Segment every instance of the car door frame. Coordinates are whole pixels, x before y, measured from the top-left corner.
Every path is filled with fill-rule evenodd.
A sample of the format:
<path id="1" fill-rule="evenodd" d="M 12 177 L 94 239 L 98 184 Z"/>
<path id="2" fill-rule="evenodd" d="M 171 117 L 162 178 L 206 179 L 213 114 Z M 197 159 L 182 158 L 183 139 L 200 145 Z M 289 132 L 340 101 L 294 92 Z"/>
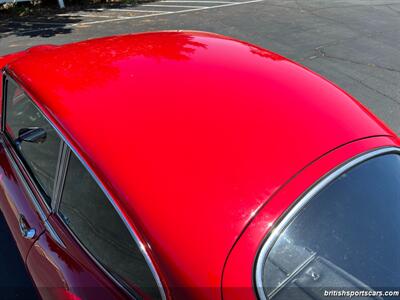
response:
<path id="1" fill-rule="evenodd" d="M 36 181 L 28 170 L 20 155 L 15 149 L 9 136 L 6 132 L 7 93 L 8 81 L 14 82 L 24 93 L 28 99 L 40 112 L 48 123 L 53 127 L 50 121 L 37 106 L 30 96 L 19 82 L 4 69 L 1 71 L 2 77 L 1 118 L 0 138 L 3 152 L 2 159 L 8 160 L 3 167 L 3 171 L 9 163 L 10 171 L 15 174 L 11 174 L 6 177 L 9 179 L 13 179 L 15 184 L 18 188 L 9 185 L 7 190 L 6 183 L 2 181 L 3 196 L 4 200 L 1 208 L 19 250 L 25 263 L 25 261 L 31 247 L 42 233 L 47 230 L 53 239 L 58 243 L 62 245 L 63 243 L 49 222 L 48 218 L 52 212 L 52 208 L 46 203 L 42 192 L 38 186 Z M 30 238 L 23 237 L 21 227 L 21 216 L 25 217 L 28 227 L 35 230 L 34 236 Z M 55 174 L 55 181 L 57 182 L 59 175 L 58 169 L 60 164 L 61 152 L 63 141 L 60 137 L 60 145 L 58 157 L 57 168 Z"/>
<path id="2" fill-rule="evenodd" d="M 55 179 L 55 183 L 51 201 L 51 207 L 49 207 L 40 191 L 37 187 L 34 180 L 31 181 L 29 187 L 31 187 L 37 192 L 40 199 L 37 209 L 42 212 L 43 222 L 45 229 L 41 233 L 41 235 L 48 233 L 50 236 L 61 248 L 70 252 L 67 248 L 72 244 L 78 245 L 78 249 L 73 246 L 76 251 L 68 254 L 82 262 L 78 257 L 82 258 L 86 256 L 89 257 L 89 262 L 83 263 L 99 275 L 101 274 L 96 271 L 101 270 L 106 278 L 110 279 L 113 284 L 124 291 L 126 295 L 132 295 L 120 282 L 105 269 L 102 265 L 86 248 L 75 235 L 61 219 L 58 214 L 59 207 L 68 164 L 68 160 L 71 152 L 74 153 L 101 189 L 125 225 L 141 252 L 148 266 L 151 271 L 159 289 L 162 299 L 167 299 L 168 291 L 166 287 L 165 279 L 161 276 L 161 272 L 154 262 L 152 255 L 140 235 L 132 225 L 125 217 L 116 203 L 108 190 L 86 162 L 60 131 L 37 104 L 32 96 L 29 92 L 13 73 L 5 67 L 2 72 L 3 78 L 3 87 L 1 119 L 1 135 L 7 138 L 5 132 L 5 121 L 6 105 L 7 87 L 6 80 L 10 78 L 21 88 L 32 103 L 41 113 L 46 120 L 57 133 L 61 140 L 60 150 L 59 154 Z M 65 243 L 60 236 L 66 238 Z M 28 177 L 30 177 L 29 172 L 26 170 Z M 56 227 L 61 232 L 56 232 Z M 7 141 L 10 145 L 12 141 Z M 59 225 L 63 225 L 61 230 Z M 41 236 L 37 235 L 37 240 Z M 36 203 L 35 199 L 32 201 Z"/>

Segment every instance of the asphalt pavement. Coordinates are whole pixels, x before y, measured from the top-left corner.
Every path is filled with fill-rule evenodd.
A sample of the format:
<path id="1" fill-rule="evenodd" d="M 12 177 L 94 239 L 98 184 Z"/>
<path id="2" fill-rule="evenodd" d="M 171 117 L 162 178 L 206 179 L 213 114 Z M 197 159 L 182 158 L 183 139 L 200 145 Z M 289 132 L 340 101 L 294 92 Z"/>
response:
<path id="1" fill-rule="evenodd" d="M 19 254 L 17 247 L 5 222 L 3 215 L 0 212 L 0 300 L 38 300 L 36 289 L 33 286 L 30 278 L 26 271 L 21 257 Z"/>
<path id="2" fill-rule="evenodd" d="M 109 35 L 149 31 L 181 29 L 208 31 L 226 35 L 247 41 L 269 49 L 292 59 L 324 76 L 349 92 L 387 123 L 396 133 L 400 134 L 400 0 L 247 0 L 191 0 L 165 0 L 136 6 L 128 5 L 110 9 L 104 8 L 88 9 L 77 11 L 61 11 L 56 14 L 18 19 L 0 19 L 0 55 L 6 54 L 40 44 L 61 44 Z M 0 221 L 1 252 L 5 249 L 8 238 Z M 13 261 L 6 261 L 6 269 L 0 269 L 0 283 L 9 272 Z M 14 257 L 15 247 L 7 251 L 9 257 Z"/>
<path id="3" fill-rule="evenodd" d="M 24 49 L 30 46 L 40 44 L 60 44 L 109 35 L 158 30 L 183 29 L 210 31 L 230 36 L 251 42 L 279 53 L 298 62 L 323 75 L 353 95 L 385 121 L 391 128 L 400 134 L 400 0 L 228 0 L 224 1 L 198 0 L 166 0 L 140 5 L 109 9 L 88 9 L 83 11 L 63 12 L 38 18 L 10 19 L 0 20 L 0 55 Z"/>

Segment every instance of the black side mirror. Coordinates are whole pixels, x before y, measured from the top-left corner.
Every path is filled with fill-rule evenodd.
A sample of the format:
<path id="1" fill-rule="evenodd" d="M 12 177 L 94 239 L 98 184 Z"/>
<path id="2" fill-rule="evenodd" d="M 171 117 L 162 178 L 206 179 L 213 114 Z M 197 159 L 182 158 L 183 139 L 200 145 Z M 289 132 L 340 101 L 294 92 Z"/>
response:
<path id="1" fill-rule="evenodd" d="M 46 131 L 42 128 L 38 127 L 29 127 L 25 128 L 21 128 L 18 133 L 18 137 L 15 141 L 16 145 L 19 146 L 24 140 L 24 142 L 37 143 L 43 143 L 46 139 L 47 135 Z"/>

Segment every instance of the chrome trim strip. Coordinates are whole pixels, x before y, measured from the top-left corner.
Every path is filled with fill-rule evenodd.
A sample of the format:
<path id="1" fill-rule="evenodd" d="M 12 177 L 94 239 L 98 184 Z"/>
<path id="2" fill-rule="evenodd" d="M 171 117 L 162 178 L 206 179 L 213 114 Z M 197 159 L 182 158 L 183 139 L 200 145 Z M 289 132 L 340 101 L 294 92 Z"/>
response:
<path id="1" fill-rule="evenodd" d="M 62 166 L 62 161 L 65 144 L 60 138 L 60 145 L 59 150 L 57 163 L 55 176 L 53 188 L 53 192 L 51 196 L 51 210 L 54 211 L 54 209 L 57 199 L 59 192 L 60 173 Z"/>
<path id="2" fill-rule="evenodd" d="M 7 86 L 7 78 L 6 73 L 4 70 L 0 73 L 2 74 L 2 79 L 1 77 L 2 83 L 2 93 L 1 102 L 2 100 L 1 106 L 2 110 L 1 117 L 1 131 L 4 131 L 5 125 L 5 114 L 6 108 L 5 106 L 6 102 Z"/>
<path id="3" fill-rule="evenodd" d="M 60 202 L 61 197 L 65 181 L 66 174 L 70 151 L 69 148 L 63 140 L 61 138 L 61 144 L 58 164 L 57 166 L 56 179 L 54 191 L 51 204 L 52 208 L 52 212 L 57 213 L 59 208 Z"/>
<path id="4" fill-rule="evenodd" d="M 14 158 L 11 152 L 10 153 L 9 145 L 5 144 L 4 141 L 6 139 L 3 134 L 2 137 L 2 142 L 4 146 L 5 152 L 12 166 L 23 185 L 26 191 L 28 192 L 29 196 L 32 200 L 32 202 L 39 215 L 43 222 L 47 221 L 47 217 L 36 198 L 36 197 L 33 192 L 25 177 L 22 173 L 19 166 L 17 164 L 14 160 Z"/>
<path id="5" fill-rule="evenodd" d="M 40 186 L 27 169 L 26 164 L 22 160 L 19 153 L 15 149 L 11 138 L 5 129 L 6 123 L 6 113 L 7 105 L 6 96 L 8 95 L 3 95 L 3 103 L 2 118 L 3 128 L 2 130 L 3 138 L 7 143 L 8 147 L 7 148 L 12 155 L 13 159 L 18 161 L 19 164 L 24 171 L 27 176 L 32 184 L 35 188 L 37 192 L 41 197 L 40 201 L 41 201 L 50 213 L 51 208 L 45 199 L 45 194 L 41 191 Z M 21 87 L 14 79 L 4 72 L 3 75 L 6 79 L 5 80 L 7 84 L 10 79 L 17 87 Z M 36 106 L 30 97 L 25 93 L 30 102 L 34 104 L 35 107 L 50 124 L 51 124 L 48 119 L 40 109 L 40 108 Z M 62 142 L 60 138 L 60 146 Z M 23 92 L 25 90 L 22 88 Z"/>
<path id="6" fill-rule="evenodd" d="M 61 247 L 65 249 L 66 247 L 64 243 L 56 232 L 54 228 L 51 225 L 48 220 L 45 220 L 44 223 L 44 225 L 46 229 L 55 242 L 59 244 Z"/>
<path id="7" fill-rule="evenodd" d="M 69 234 L 74 238 L 76 242 L 83 250 L 101 271 L 106 274 L 106 276 L 110 277 L 110 280 L 123 290 L 129 295 L 133 297 L 135 299 L 137 299 L 137 297 L 131 294 L 133 293 L 128 289 L 103 266 L 98 260 L 86 247 L 79 239 L 69 226 L 65 223 L 62 216 L 58 214 L 57 215 L 57 216 L 60 221 L 65 227 Z"/>
<path id="8" fill-rule="evenodd" d="M 256 263 L 255 274 L 255 281 L 257 293 L 261 300 L 268 300 L 268 297 L 265 295 L 262 282 L 263 268 L 270 250 L 272 248 L 280 234 L 301 210 L 313 197 L 334 180 L 353 167 L 367 160 L 380 155 L 392 153 L 400 153 L 400 148 L 394 147 L 385 147 L 377 149 L 359 155 L 351 159 L 336 169 L 326 175 L 306 192 L 307 193 L 294 202 L 298 202 L 289 210 L 279 222 L 278 225 L 269 232 L 265 241 L 258 255 Z"/>
<path id="9" fill-rule="evenodd" d="M 97 183 L 121 218 L 131 234 L 131 235 L 141 252 L 146 261 L 149 268 L 152 273 L 155 280 L 158 286 L 162 299 L 165 300 L 167 299 L 164 287 L 149 254 L 148 254 L 145 246 L 140 240 L 136 232 L 132 228 L 129 223 L 125 218 L 111 196 L 102 183 L 95 174 L 90 167 L 71 144 L 63 135 L 57 127 L 46 115 L 42 110 L 36 103 L 31 95 L 17 79 L 12 76 L 5 68 L 3 72 L 7 78 L 11 78 L 25 93 L 26 95 L 37 109 L 38 109 L 64 142 L 76 156 L 90 174 L 95 181 Z M 112 275 L 113 280 L 118 281 Z M 95 260 L 97 264 L 101 264 L 96 260 Z M 63 220 L 61 217 L 59 219 Z M 61 199 L 61 193 L 60 196 Z"/>
<path id="10" fill-rule="evenodd" d="M 129 224 L 116 204 L 112 200 L 112 198 L 101 182 L 97 178 L 93 172 L 75 151 L 70 145 L 70 148 L 71 151 L 78 159 L 89 173 L 101 189 L 108 199 L 115 210 L 118 214 L 120 218 L 124 223 L 134 240 L 136 244 L 143 256 L 149 268 L 152 273 L 156 283 L 159 289 L 162 300 L 166 300 L 166 295 L 163 286 L 156 270 L 147 253 L 145 245 L 141 242 L 132 228 Z M 62 217 L 57 213 L 61 221 L 69 231 L 78 243 L 99 267 L 121 287 L 125 290 L 131 295 L 132 293 L 111 274 L 105 268 L 86 248 L 78 238 L 64 221 Z M 62 196 L 61 193 L 60 200 Z"/>
<path id="11" fill-rule="evenodd" d="M 24 187 L 28 194 L 45 227 L 49 233 L 52 238 L 61 246 L 65 249 L 65 245 L 54 229 L 48 221 L 46 215 L 43 211 L 34 194 L 33 193 L 31 188 L 26 180 L 25 176 L 22 173 L 17 164 L 14 160 L 14 158 L 4 140 L 5 138 L 3 134 L 1 138 L 1 144 L 2 142 L 6 154 L 12 166 Z"/>
<path id="12" fill-rule="evenodd" d="M 22 168 L 26 175 L 26 177 L 28 177 L 32 185 L 36 191 L 39 196 L 40 194 L 40 202 L 42 202 L 49 213 L 51 209 L 49 205 L 45 200 L 43 194 L 37 186 L 38 186 L 35 181 L 30 174 L 30 173 L 25 166 L 25 163 L 23 162 L 14 148 L 7 134 L 3 132 L 2 137 L 6 144 L 6 148 L 9 154 L 11 155 L 10 158 L 16 165 L 16 166 L 20 172 L 21 176 L 24 176 L 26 183 L 29 184 L 26 179 L 24 174 L 23 174 L 21 170 Z M 15 162 L 16 160 L 19 164 L 19 165 Z M 32 187 L 29 188 L 32 190 Z M 37 197 L 34 198 L 37 199 Z"/>

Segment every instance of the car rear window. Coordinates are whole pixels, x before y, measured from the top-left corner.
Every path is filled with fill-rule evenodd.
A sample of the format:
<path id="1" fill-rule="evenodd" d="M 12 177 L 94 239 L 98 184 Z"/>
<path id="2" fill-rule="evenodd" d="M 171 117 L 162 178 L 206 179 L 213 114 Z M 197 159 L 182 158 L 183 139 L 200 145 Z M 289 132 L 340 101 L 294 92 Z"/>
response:
<path id="1" fill-rule="evenodd" d="M 391 292 L 399 290 L 400 274 L 400 255 L 398 251 L 400 244 L 400 154 L 386 154 L 365 161 L 342 174 L 313 197 L 307 203 L 284 228 L 270 247 L 262 264 L 262 289 L 261 298 L 278 300 L 283 299 L 323 299 L 327 296 L 335 297 L 340 293 L 349 297 L 351 293 L 366 296 L 362 299 L 374 299 L 389 298 Z"/>

